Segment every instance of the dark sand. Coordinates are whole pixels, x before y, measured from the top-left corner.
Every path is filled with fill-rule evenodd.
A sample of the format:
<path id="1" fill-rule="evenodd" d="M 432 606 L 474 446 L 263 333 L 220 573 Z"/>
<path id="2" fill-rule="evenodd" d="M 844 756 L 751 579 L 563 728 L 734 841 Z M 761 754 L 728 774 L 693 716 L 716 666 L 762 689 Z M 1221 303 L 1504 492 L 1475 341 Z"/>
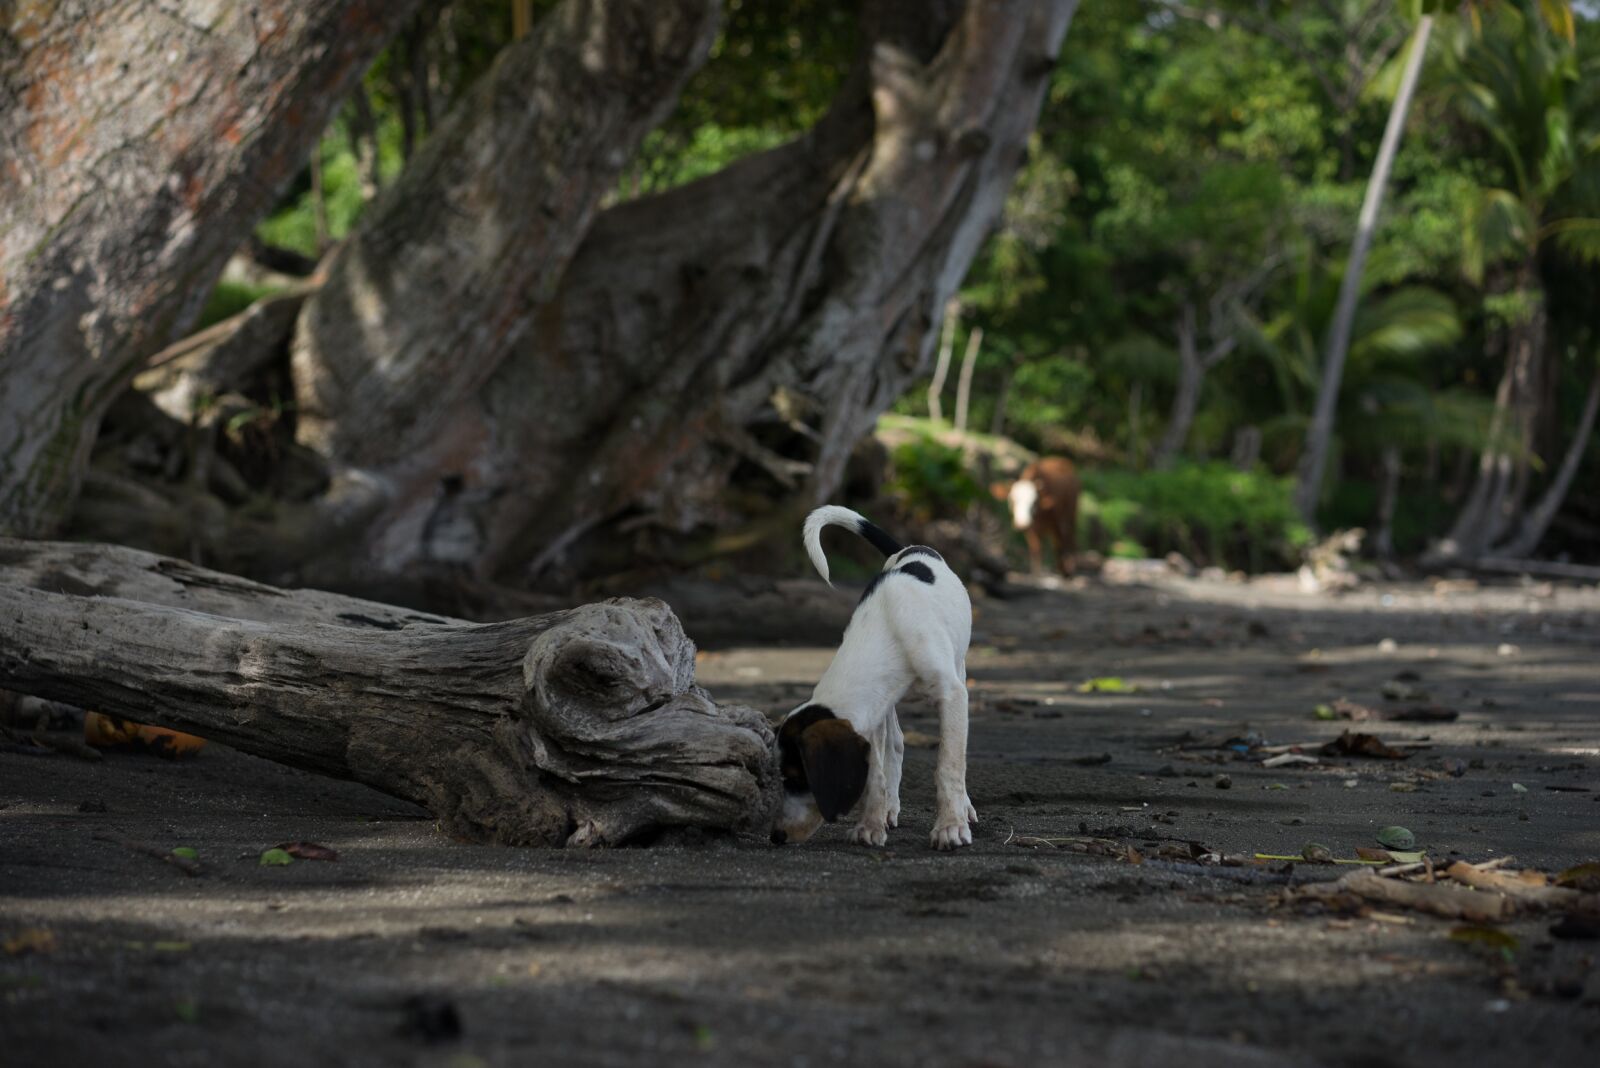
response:
<path id="1" fill-rule="evenodd" d="M 7 1065 L 656 1065 L 1153 1065 L 1588 1063 L 1600 1037 L 1600 943 L 1553 939 L 1537 917 L 1509 925 L 1522 944 L 1511 965 L 1449 939 L 1450 922 L 1420 916 L 1352 918 L 1275 905 L 1278 887 L 1099 856 L 1020 846 L 1008 837 L 1102 834 L 1154 856 L 1166 837 L 1229 852 L 1296 853 L 1310 840 L 1350 857 L 1385 824 L 1405 824 L 1436 859 L 1507 854 L 1549 871 L 1600 855 L 1600 591 L 1516 585 L 1437 595 L 1425 586 L 1370 587 L 1346 597 L 1308 596 L 1271 582 L 1237 585 L 1160 578 L 980 601 L 973 652 L 970 793 L 982 817 L 973 848 L 948 856 L 929 851 L 932 749 L 908 752 L 903 823 L 884 851 L 845 845 L 841 826 L 803 847 L 772 848 L 761 835 L 596 852 L 495 849 L 447 841 L 422 812 L 363 788 L 282 768 L 213 746 L 185 764 L 119 753 L 95 765 L 66 756 L 0 755 L 0 941 L 30 927 L 54 933 L 53 952 L 0 956 L 0 1061 Z M 1379 707 L 1381 684 L 1404 671 L 1458 722 L 1366 724 L 1386 740 L 1431 743 L 1406 762 L 1346 759 L 1273 770 L 1179 742 L 1257 731 L 1274 743 L 1326 741 L 1348 725 L 1315 720 L 1312 707 L 1339 695 Z M 779 713 L 803 698 L 831 650 L 730 648 L 703 655 L 700 680 L 716 694 Z M 313 840 L 340 850 L 339 862 L 259 867 L 257 853 L 283 840 Z M 205 870 L 198 878 L 97 835 L 197 850 Z M 1114 674 L 1140 687 L 1130 696 L 1078 695 L 1078 681 Z M 935 732 L 931 709 L 905 707 L 908 731 Z M 1450 761 L 1475 762 L 1459 778 L 1440 773 Z"/>

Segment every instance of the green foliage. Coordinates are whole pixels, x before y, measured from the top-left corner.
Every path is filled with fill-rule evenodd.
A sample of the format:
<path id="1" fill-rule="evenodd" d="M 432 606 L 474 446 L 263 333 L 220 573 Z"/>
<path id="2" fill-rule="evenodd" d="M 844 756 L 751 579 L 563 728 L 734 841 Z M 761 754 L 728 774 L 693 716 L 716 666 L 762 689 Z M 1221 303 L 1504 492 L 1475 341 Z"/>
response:
<path id="1" fill-rule="evenodd" d="M 202 329 L 239 313 L 261 298 L 278 291 L 275 287 L 267 285 L 254 285 L 223 280 L 219 282 L 208 297 L 195 328 Z"/>
<path id="2" fill-rule="evenodd" d="M 1085 493 L 1080 510 L 1081 543 L 1118 555 L 1118 549 L 1148 555 L 1177 550 L 1198 563 L 1259 570 L 1264 567 L 1293 565 L 1311 538 L 1292 504 L 1292 479 L 1259 472 L 1243 472 L 1223 463 L 1184 463 L 1167 470 L 1143 472 L 1100 468 L 1082 472 Z"/>
<path id="3" fill-rule="evenodd" d="M 939 443 L 931 437 L 916 437 L 896 447 L 891 454 L 893 472 L 888 487 L 890 493 L 904 504 L 913 514 L 925 519 L 946 515 L 960 514 L 983 497 L 984 492 L 968 468 L 961 449 Z"/>
<path id="4" fill-rule="evenodd" d="M 360 166 L 350 144 L 349 118 L 341 118 L 335 122 L 321 140 L 317 148 L 322 166 L 323 197 L 329 240 L 336 242 L 347 234 L 359 218 L 365 206 Z M 318 258 L 322 250 L 318 247 L 315 199 L 308 173 L 302 175 L 278 209 L 257 226 L 256 235 L 266 243 L 295 251 L 312 258 Z M 377 140 L 381 174 L 391 179 L 401 170 L 399 119 L 389 114 L 377 126 Z"/>

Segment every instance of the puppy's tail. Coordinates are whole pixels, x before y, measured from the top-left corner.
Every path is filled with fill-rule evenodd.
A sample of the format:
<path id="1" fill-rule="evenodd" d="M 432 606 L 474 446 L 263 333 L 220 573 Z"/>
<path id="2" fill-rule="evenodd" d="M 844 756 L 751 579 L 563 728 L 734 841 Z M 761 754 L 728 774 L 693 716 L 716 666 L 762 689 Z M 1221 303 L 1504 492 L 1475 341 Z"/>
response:
<path id="1" fill-rule="evenodd" d="M 844 526 L 856 532 L 887 557 L 899 552 L 903 547 L 885 532 L 855 511 L 840 506 L 828 505 L 816 509 L 809 514 L 803 523 L 803 540 L 808 555 L 821 576 L 831 585 L 828 562 L 820 544 L 820 535 L 823 528 L 832 525 Z"/>

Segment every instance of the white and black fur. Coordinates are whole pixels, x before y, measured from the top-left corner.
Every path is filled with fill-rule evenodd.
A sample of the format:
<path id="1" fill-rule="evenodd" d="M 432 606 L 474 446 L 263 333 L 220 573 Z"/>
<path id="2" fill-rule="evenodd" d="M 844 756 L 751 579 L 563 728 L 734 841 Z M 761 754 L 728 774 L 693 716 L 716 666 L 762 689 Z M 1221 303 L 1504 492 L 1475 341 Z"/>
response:
<path id="1" fill-rule="evenodd" d="M 807 701 L 790 713 L 779 728 L 779 755 L 784 777 L 784 803 L 771 837 L 775 843 L 804 841 L 824 822 L 857 811 L 851 841 L 878 847 L 886 843 L 888 829 L 898 824 L 904 739 L 894 706 L 907 692 L 918 691 L 937 703 L 940 714 L 940 740 L 936 776 L 936 812 L 930 843 L 940 850 L 972 844 L 970 824 L 978 821 L 965 784 L 968 713 L 965 662 L 971 631 L 972 609 L 964 586 L 936 551 L 925 546 L 904 547 L 858 513 L 835 505 L 814 510 L 803 523 L 803 539 L 808 555 L 826 582 L 830 571 L 820 543 L 821 530 L 832 524 L 852 529 L 889 558 L 862 594 L 836 655 Z"/>

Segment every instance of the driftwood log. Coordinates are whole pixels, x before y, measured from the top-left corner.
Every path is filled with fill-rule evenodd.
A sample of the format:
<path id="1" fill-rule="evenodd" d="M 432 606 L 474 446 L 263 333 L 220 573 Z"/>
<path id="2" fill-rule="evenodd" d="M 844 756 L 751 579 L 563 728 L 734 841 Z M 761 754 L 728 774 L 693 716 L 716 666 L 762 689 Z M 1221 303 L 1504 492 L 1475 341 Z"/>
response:
<path id="1" fill-rule="evenodd" d="M 136 550 L 110 546 L 0 539 L 0 686 L 195 733 L 265 759 L 359 782 L 428 807 L 452 835 L 511 844 L 613 845 L 658 827 L 736 828 L 763 823 L 779 793 L 770 729 L 759 711 L 719 705 L 694 682 L 694 649 L 668 605 L 658 600 L 617 599 L 505 623 L 473 624 L 318 591 L 286 591 Z"/>

